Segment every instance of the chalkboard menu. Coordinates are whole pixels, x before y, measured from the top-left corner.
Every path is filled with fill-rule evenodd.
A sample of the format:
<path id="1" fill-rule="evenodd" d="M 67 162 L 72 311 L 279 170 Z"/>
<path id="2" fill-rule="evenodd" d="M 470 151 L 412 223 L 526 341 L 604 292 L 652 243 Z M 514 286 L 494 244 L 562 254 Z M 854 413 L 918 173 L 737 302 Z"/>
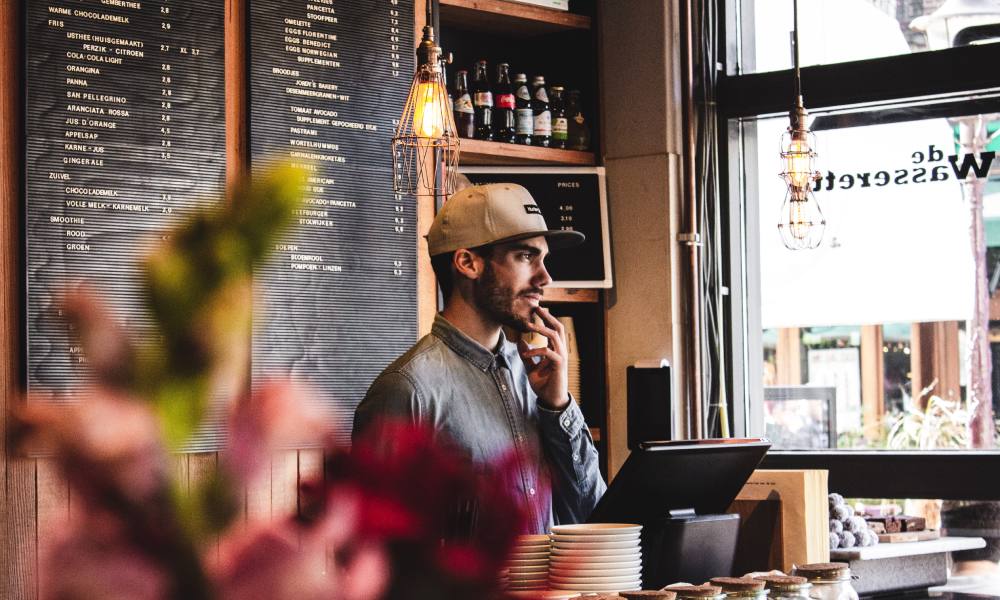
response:
<path id="1" fill-rule="evenodd" d="M 83 279 L 96 288 L 132 333 L 139 335 L 150 325 L 140 291 L 138 262 L 165 233 L 194 211 L 216 201 L 224 184 L 225 162 L 223 1 L 219 0 L 33 0 L 26 3 L 26 123 L 25 222 L 27 285 L 27 385 L 69 395 L 87 378 L 82 351 L 57 315 L 59 295 Z"/>
<path id="2" fill-rule="evenodd" d="M 306 203 L 299 212 L 296 226 L 276 247 L 272 260 L 256 271 L 257 301 L 252 357 L 252 375 L 254 386 L 274 377 L 289 376 L 312 383 L 338 429 L 339 441 L 348 441 L 354 409 L 377 374 L 416 340 L 416 215 L 414 198 L 393 194 L 391 142 L 396 120 L 402 111 L 415 67 L 412 2 L 399 0 L 257 0 L 250 3 L 250 152 L 255 169 L 275 160 L 289 160 L 309 170 Z"/>
<path id="3" fill-rule="evenodd" d="M 549 228 L 579 231 L 587 237 L 583 245 L 566 252 L 554 252 L 546 259 L 546 266 L 553 280 L 552 287 L 597 288 L 611 288 L 612 281 L 604 167 L 543 167 L 539 168 L 521 167 L 464 167 L 460 170 L 475 184 L 506 182 L 522 185 L 529 191 L 539 206 Z"/>

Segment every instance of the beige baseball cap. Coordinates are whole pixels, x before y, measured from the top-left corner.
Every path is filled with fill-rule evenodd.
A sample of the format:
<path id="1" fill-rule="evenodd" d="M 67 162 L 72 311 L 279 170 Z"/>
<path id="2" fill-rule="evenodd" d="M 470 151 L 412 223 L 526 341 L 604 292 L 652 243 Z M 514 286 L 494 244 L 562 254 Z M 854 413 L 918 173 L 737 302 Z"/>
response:
<path id="1" fill-rule="evenodd" d="M 511 183 L 493 183 L 467 187 L 453 194 L 438 213 L 427 235 L 429 254 L 433 256 L 465 248 L 474 248 L 490 244 L 509 242 L 542 235 L 547 239 L 550 249 L 570 247 L 582 243 L 586 238 L 581 232 L 549 229 L 536 202 L 525 187 Z"/>

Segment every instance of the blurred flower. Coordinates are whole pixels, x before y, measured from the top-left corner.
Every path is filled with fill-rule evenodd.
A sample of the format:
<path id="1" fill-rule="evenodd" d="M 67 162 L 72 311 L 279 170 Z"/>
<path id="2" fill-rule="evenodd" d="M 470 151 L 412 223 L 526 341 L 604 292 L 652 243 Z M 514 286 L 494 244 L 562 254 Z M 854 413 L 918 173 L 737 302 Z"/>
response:
<path id="1" fill-rule="evenodd" d="M 269 523 L 238 522 L 247 491 L 275 449 L 315 444 L 333 437 L 310 404 L 308 391 L 285 380 L 266 384 L 247 395 L 243 392 L 249 338 L 252 270 L 291 219 L 305 180 L 302 172 L 280 167 L 238 187 L 229 202 L 190 218 L 146 261 L 145 286 L 154 332 L 132 340 L 92 293 L 84 287 L 66 298 L 63 311 L 81 341 L 94 384 L 74 394 L 75 404 L 57 404 L 35 394 L 10 416 L 8 441 L 16 452 L 51 456 L 70 485 L 74 511 L 69 525 L 53 540 L 42 540 L 40 597 L 62 600 L 173 599 L 180 600 L 355 600 L 477 597 L 486 599 L 499 595 L 497 575 L 526 519 L 510 485 L 520 468 L 514 455 L 484 473 L 426 427 L 390 422 L 349 449 L 327 445 L 323 475 L 300 484 L 298 514 L 279 516 Z M 182 484 L 171 467 L 170 451 L 186 441 L 204 417 L 209 400 L 221 392 L 240 399 L 231 406 L 227 449 L 219 455 L 219 468 Z"/>

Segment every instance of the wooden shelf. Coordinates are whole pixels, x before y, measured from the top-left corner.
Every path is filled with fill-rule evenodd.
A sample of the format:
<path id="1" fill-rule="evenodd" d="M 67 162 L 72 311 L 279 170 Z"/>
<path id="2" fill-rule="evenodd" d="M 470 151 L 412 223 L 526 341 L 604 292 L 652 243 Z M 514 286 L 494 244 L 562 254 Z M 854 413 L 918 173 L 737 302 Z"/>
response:
<path id="1" fill-rule="evenodd" d="M 592 20 L 587 16 L 542 7 L 523 4 L 506 0 L 440 0 L 440 17 L 442 28 L 453 27 L 465 30 L 495 33 L 513 37 L 523 37 L 570 30 L 590 30 Z"/>
<path id="2" fill-rule="evenodd" d="M 577 302 L 594 303 L 598 302 L 599 296 L 599 290 L 592 288 L 557 288 L 547 287 L 544 292 L 543 303 L 564 302 Z"/>
<path id="3" fill-rule="evenodd" d="M 484 141 L 472 139 L 460 139 L 460 164 L 465 165 L 492 165 L 496 166 L 511 165 L 558 165 L 591 166 L 596 164 L 594 153 L 581 151 L 536 147 L 517 144 Z"/>

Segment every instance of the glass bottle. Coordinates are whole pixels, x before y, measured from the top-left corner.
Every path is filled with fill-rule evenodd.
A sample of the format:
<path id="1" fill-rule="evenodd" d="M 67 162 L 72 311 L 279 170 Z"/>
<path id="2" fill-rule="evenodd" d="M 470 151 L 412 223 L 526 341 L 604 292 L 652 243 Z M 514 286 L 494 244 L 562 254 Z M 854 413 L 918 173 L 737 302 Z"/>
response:
<path id="1" fill-rule="evenodd" d="M 814 600 L 858 600 L 858 595 L 851 582 L 852 580 L 850 569 L 847 563 L 815 563 L 797 566 L 794 574 L 805 578 L 813 585 L 808 596 Z"/>
<path id="2" fill-rule="evenodd" d="M 551 115 L 545 81 L 543 76 L 536 76 L 533 81 L 532 105 L 533 117 L 533 126 L 532 145 L 547 147 L 550 145 L 551 137 Z"/>
<path id="3" fill-rule="evenodd" d="M 567 95 L 566 108 L 566 114 L 568 121 L 568 127 L 566 148 L 574 150 L 583 151 L 589 150 L 590 145 L 590 131 L 588 125 L 586 124 L 580 103 L 580 90 L 570 90 Z"/>
<path id="4" fill-rule="evenodd" d="M 492 140 L 492 122 L 493 100 L 487 74 L 487 63 L 484 59 L 476 62 L 476 71 L 471 88 L 474 108 L 475 138 L 482 140 Z"/>
<path id="5" fill-rule="evenodd" d="M 677 593 L 676 600 L 726 600 L 727 596 L 723 591 L 721 587 L 712 585 L 672 585 L 662 589 Z"/>
<path id="6" fill-rule="evenodd" d="M 475 121 L 473 103 L 468 87 L 467 70 L 460 70 L 456 72 L 453 108 L 454 117 L 458 135 L 463 138 L 470 138 L 474 137 L 475 131 Z"/>
<path id="7" fill-rule="evenodd" d="M 533 113 L 531 105 L 531 94 L 527 82 L 526 74 L 522 73 L 518 73 L 515 77 L 515 143 L 529 145 L 532 143 L 533 125 Z"/>
<path id="8" fill-rule="evenodd" d="M 493 114 L 494 140 L 502 142 L 514 143 L 515 135 L 515 95 L 509 77 L 509 63 L 500 63 L 497 67 L 497 79 L 493 90 L 494 104 Z"/>
<path id="9" fill-rule="evenodd" d="M 770 590 L 770 596 L 771 600 L 809 600 L 809 594 L 812 586 L 805 577 L 795 576 L 773 575 L 768 575 L 754 578 L 765 582 L 766 587 Z"/>
<path id="10" fill-rule="evenodd" d="M 564 88 L 558 85 L 554 85 L 549 88 L 550 93 L 551 129 L 551 139 L 550 146 L 554 148 L 565 149 L 567 146 L 568 130 L 568 121 L 564 101 L 563 92 Z"/>
<path id="11" fill-rule="evenodd" d="M 766 586 L 765 582 L 747 577 L 717 577 L 710 580 L 711 584 L 722 588 L 722 591 L 726 594 L 727 600 L 766 600 L 769 592 Z"/>

